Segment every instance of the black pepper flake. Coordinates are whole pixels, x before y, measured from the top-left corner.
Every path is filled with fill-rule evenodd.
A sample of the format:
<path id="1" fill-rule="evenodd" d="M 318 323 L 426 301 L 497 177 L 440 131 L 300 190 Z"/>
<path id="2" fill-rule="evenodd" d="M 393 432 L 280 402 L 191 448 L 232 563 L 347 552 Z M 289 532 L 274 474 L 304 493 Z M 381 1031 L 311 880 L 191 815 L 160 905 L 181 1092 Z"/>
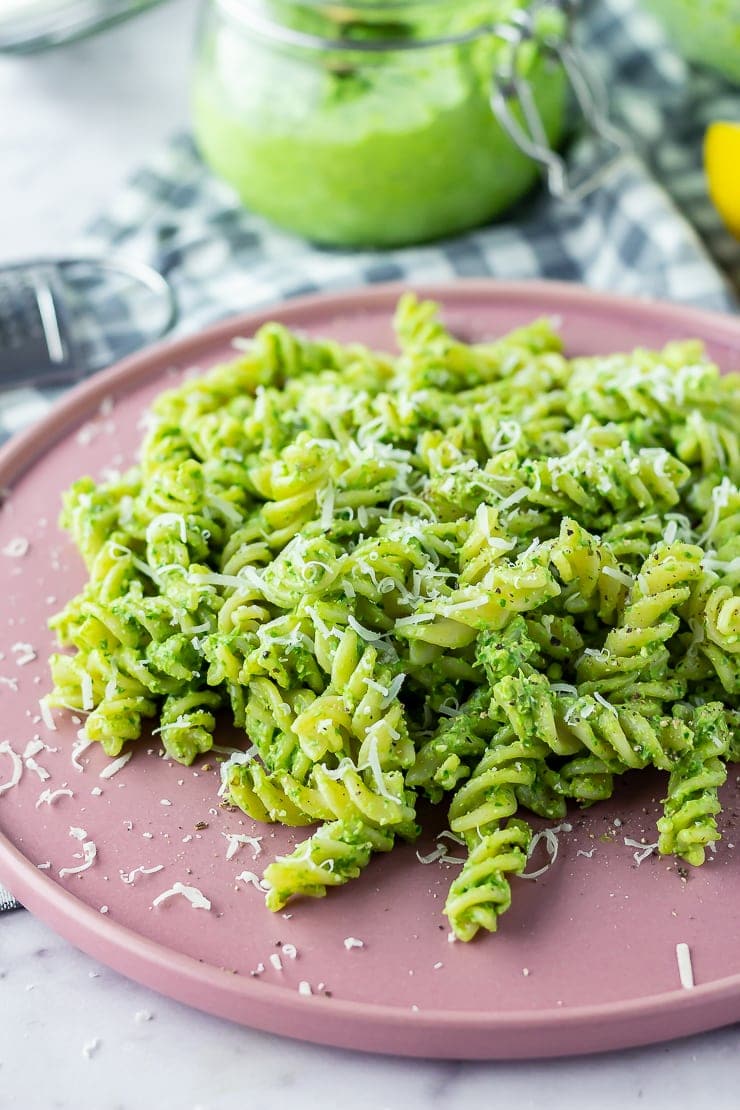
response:
<path id="1" fill-rule="evenodd" d="M 206 829 L 209 827 L 207 822 L 203 821 L 198 821 L 194 826 L 195 829 L 199 831 Z"/>

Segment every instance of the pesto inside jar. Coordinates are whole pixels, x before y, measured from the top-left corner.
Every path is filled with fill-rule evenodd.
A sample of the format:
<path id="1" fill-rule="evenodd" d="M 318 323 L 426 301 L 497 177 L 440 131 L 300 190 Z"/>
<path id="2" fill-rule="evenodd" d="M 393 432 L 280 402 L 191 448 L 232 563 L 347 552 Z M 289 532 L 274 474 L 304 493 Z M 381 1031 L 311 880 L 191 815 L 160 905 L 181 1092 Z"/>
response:
<path id="1" fill-rule="evenodd" d="M 213 0 L 204 13 L 193 91 L 193 113 L 196 142 L 209 165 L 235 188 L 244 204 L 282 226 L 325 245 L 384 248 L 432 239 L 483 224 L 506 210 L 534 184 L 539 173 L 536 164 L 519 150 L 494 118 L 489 99 L 492 74 L 507 44 L 485 30 L 466 41 L 428 45 L 429 41 L 473 31 L 507 19 L 522 6 L 517 0 L 459 3 L 440 0 L 362 5 L 263 3 L 258 14 L 270 27 L 352 43 L 363 42 L 372 49 L 314 48 L 256 31 L 238 10 L 254 12 L 254 3 Z M 555 62 L 530 50 L 526 73 L 550 143 L 557 143 L 563 134 L 566 93 L 564 74 Z"/>

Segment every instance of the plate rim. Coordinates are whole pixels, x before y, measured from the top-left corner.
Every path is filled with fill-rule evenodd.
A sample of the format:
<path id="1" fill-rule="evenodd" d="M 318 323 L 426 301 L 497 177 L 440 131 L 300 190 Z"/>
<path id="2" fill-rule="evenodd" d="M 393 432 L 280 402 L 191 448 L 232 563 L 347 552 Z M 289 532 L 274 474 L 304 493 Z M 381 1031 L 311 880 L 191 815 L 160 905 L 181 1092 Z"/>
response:
<path id="1" fill-rule="evenodd" d="M 740 1019 L 740 972 L 688 990 L 680 988 L 639 999 L 539 1010 L 469 1011 L 430 1009 L 415 1012 L 390 1004 L 302 996 L 279 985 L 231 974 L 168 947 L 101 915 L 37 869 L 4 835 L 0 833 L 0 867 L 3 879 L 26 907 L 69 942 L 124 975 L 183 1003 L 255 1028 L 314 1043 L 403 1056 L 482 1059 L 505 1059 L 565 1056 L 666 1041 L 660 1020 L 671 1014 L 671 1039 L 718 1027 Z M 263 322 L 276 318 L 286 323 L 314 312 L 342 314 L 393 303 L 407 289 L 450 306 L 473 296 L 532 304 L 538 315 L 576 308 L 635 315 L 636 326 L 658 319 L 681 334 L 699 333 L 740 350 L 740 317 L 659 300 L 611 295 L 575 283 L 540 281 L 511 282 L 476 278 L 442 282 L 394 282 L 319 293 L 275 303 L 225 318 L 198 332 L 152 345 L 70 389 L 41 419 L 0 447 L 0 486 L 17 481 L 38 457 L 120 386 L 127 392 L 153 371 L 160 374 L 168 364 L 197 363 L 198 351 L 219 345 L 240 334 L 252 334 Z M 584 1046 L 578 1046 L 578 1032 L 588 1033 Z M 451 1038 L 458 1038 L 454 1054 L 446 1046 Z M 358 1044 L 358 1030 L 364 1031 L 366 1043 Z"/>

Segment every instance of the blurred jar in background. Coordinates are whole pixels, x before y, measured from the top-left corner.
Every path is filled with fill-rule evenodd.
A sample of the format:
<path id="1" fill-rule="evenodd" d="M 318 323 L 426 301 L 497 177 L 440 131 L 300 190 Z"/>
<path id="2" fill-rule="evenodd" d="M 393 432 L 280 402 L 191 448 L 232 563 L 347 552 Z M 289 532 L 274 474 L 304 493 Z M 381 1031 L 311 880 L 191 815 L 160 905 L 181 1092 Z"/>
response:
<path id="1" fill-rule="evenodd" d="M 312 0 L 206 0 L 200 25 L 193 90 L 193 115 L 196 140 L 205 159 L 216 172 L 234 186 L 244 204 L 290 230 L 326 245 L 381 247 L 423 241 L 479 225 L 504 212 L 534 184 L 540 171 L 495 118 L 490 101 L 492 78 L 503 53 L 511 48 L 505 34 L 513 28 L 518 45 L 517 68 L 525 76 L 532 126 L 543 145 L 558 143 L 565 128 L 566 80 L 557 59 L 546 54 L 528 22 L 519 23 L 525 3 L 520 0 L 359 0 L 348 3 Z M 564 28 L 565 18 L 556 5 L 537 5 L 538 15 L 548 26 Z"/>
<path id="2" fill-rule="evenodd" d="M 644 0 L 645 6 L 661 20 L 673 40 L 688 60 L 709 66 L 717 70 L 733 81 L 740 82 L 740 0 Z"/>

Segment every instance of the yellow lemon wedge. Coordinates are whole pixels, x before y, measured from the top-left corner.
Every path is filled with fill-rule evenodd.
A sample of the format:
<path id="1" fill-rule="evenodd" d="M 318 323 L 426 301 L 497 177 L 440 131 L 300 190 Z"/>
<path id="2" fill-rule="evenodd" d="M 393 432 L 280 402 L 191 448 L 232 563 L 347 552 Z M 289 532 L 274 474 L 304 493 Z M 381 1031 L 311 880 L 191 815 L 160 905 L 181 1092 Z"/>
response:
<path id="1" fill-rule="evenodd" d="M 728 228 L 736 237 L 740 238 L 740 122 L 718 121 L 710 125 L 706 133 L 704 147 L 704 161 L 710 196 L 717 210 Z"/>

